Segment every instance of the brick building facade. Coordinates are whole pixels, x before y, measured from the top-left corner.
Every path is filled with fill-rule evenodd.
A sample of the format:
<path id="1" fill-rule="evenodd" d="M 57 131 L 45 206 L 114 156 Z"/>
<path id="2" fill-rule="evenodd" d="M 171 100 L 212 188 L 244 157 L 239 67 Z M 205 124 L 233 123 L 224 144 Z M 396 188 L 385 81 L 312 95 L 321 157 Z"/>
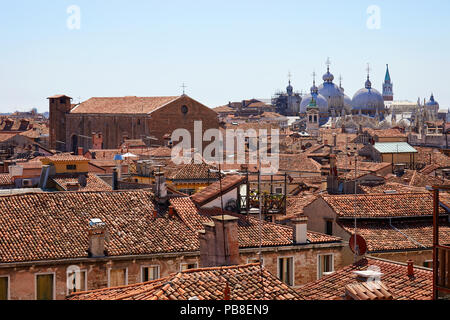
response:
<path id="1" fill-rule="evenodd" d="M 106 98 L 92 98 L 77 105 L 71 104 L 71 98 L 64 95 L 49 96 L 50 122 L 50 148 L 59 150 L 76 152 L 78 147 L 82 147 L 87 150 L 98 146 L 98 141 L 93 139 L 93 132 L 95 139 L 101 132 L 103 149 L 116 149 L 127 139 L 141 139 L 148 145 L 164 145 L 164 135 L 171 135 L 174 130 L 180 128 L 187 129 L 194 138 L 194 121 L 202 121 L 202 133 L 211 128 L 219 128 L 218 116 L 216 112 L 191 98 L 185 95 L 172 97 L 128 97 Z"/>
<path id="2" fill-rule="evenodd" d="M 170 199 L 173 206 L 165 209 L 158 206 L 152 193 L 147 191 L 109 191 L 105 192 L 76 192 L 27 194 L 0 198 L 0 209 L 4 213 L 0 218 L 0 231 L 3 236 L 0 248 L 0 291 L 10 299 L 32 300 L 37 299 L 64 299 L 74 287 L 81 291 L 132 284 L 168 276 L 181 270 L 203 267 L 202 250 L 199 239 L 199 232 L 205 228 L 202 222 L 218 226 L 214 232 L 220 232 L 220 216 L 216 216 L 217 210 L 203 212 L 195 207 L 188 197 Z M 300 242 L 293 228 L 264 222 L 262 230 L 262 258 L 265 269 L 291 287 L 297 287 L 321 277 L 324 273 L 343 267 L 341 251 L 344 245 L 339 238 L 304 230 Z M 258 220 L 240 216 L 230 220 L 238 239 L 224 243 L 227 247 L 238 246 L 237 250 L 226 250 L 236 254 L 232 264 L 242 264 L 253 263 L 259 259 Z M 216 242 L 211 246 L 220 247 Z"/>

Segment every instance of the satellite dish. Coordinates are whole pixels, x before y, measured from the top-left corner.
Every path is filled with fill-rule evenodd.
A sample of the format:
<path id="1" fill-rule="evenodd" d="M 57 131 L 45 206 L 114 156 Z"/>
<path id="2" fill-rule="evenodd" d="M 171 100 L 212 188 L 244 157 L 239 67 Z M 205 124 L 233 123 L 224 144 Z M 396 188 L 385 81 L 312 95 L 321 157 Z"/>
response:
<path id="1" fill-rule="evenodd" d="M 349 241 L 349 244 L 351 251 L 359 256 L 360 256 L 365 254 L 367 250 L 367 245 L 365 240 L 362 236 L 358 235 L 356 235 L 356 251 L 355 248 L 355 235 L 352 235 Z"/>

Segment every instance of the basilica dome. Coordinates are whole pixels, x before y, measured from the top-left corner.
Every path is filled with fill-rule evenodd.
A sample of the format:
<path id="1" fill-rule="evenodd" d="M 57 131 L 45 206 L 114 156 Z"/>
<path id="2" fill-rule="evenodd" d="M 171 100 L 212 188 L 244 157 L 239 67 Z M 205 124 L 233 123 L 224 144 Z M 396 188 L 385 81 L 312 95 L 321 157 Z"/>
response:
<path id="1" fill-rule="evenodd" d="M 365 84 L 365 88 L 363 88 L 356 92 L 352 100 L 352 112 L 355 114 L 360 112 L 360 109 L 362 114 L 368 114 L 374 117 L 378 113 L 383 113 L 385 108 L 384 104 L 384 100 L 380 92 L 375 89 L 371 88 L 371 83 L 368 76 L 367 80 Z"/>
<path id="2" fill-rule="evenodd" d="M 351 113 L 352 99 L 344 93 L 344 89 L 341 84 L 340 84 L 339 88 L 342 93 L 344 96 L 344 108 L 347 113 Z"/>
<path id="3" fill-rule="evenodd" d="M 327 99 L 320 94 L 319 95 L 318 89 L 314 83 L 312 87 L 311 88 L 311 93 L 306 95 L 302 97 L 302 100 L 300 106 L 300 113 L 306 113 L 308 105 L 313 97 L 319 110 L 319 113 L 328 113 L 328 104 Z"/>
<path id="4" fill-rule="evenodd" d="M 432 94 L 428 102 L 427 101 L 425 105 L 429 107 L 437 107 L 435 106 L 439 107 L 439 104 L 436 100 L 435 102 L 434 95 Z"/>
<path id="5" fill-rule="evenodd" d="M 318 90 L 319 94 L 326 98 L 328 103 L 328 111 L 331 111 L 332 108 L 340 114 L 344 106 L 344 95 L 336 84 L 333 83 L 334 77 L 329 71 L 329 68 L 327 68 L 327 73 L 325 73 L 323 77 L 324 83 L 319 86 Z"/>

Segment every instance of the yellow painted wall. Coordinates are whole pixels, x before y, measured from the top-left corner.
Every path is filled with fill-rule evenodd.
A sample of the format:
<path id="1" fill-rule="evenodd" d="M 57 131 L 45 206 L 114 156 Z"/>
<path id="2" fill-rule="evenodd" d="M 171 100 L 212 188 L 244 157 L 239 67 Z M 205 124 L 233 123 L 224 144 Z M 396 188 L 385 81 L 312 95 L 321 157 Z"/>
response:
<path id="1" fill-rule="evenodd" d="M 89 160 L 83 161 L 78 160 L 74 161 L 51 161 L 47 159 L 40 159 L 44 166 L 45 165 L 54 165 L 56 174 L 71 173 L 84 173 L 89 172 Z M 69 165 L 74 165 L 77 167 L 74 169 L 68 169 L 67 166 Z"/>

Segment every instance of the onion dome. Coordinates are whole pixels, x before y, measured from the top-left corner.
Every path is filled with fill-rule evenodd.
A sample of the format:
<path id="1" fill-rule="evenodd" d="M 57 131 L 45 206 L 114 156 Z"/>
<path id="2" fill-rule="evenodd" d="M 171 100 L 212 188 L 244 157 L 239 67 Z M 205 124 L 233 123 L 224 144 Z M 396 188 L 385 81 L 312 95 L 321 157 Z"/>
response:
<path id="1" fill-rule="evenodd" d="M 315 102 L 315 103 L 318 108 L 320 113 L 328 113 L 328 104 L 327 99 L 318 93 L 318 89 L 313 82 L 313 86 L 311 88 L 311 93 L 304 96 L 302 99 L 300 106 L 300 113 L 306 113 L 309 103 L 313 98 Z"/>
<path id="2" fill-rule="evenodd" d="M 439 104 L 436 100 L 435 102 L 434 96 L 432 93 L 431 96 L 428 102 L 427 101 L 425 105 L 429 107 L 439 106 Z"/>
<path id="3" fill-rule="evenodd" d="M 371 88 L 371 82 L 368 75 L 365 83 L 365 87 L 356 92 L 352 100 L 352 110 L 357 113 L 368 114 L 374 116 L 378 113 L 383 111 L 385 107 L 384 104 L 384 100 L 380 92 L 375 89 Z"/>

